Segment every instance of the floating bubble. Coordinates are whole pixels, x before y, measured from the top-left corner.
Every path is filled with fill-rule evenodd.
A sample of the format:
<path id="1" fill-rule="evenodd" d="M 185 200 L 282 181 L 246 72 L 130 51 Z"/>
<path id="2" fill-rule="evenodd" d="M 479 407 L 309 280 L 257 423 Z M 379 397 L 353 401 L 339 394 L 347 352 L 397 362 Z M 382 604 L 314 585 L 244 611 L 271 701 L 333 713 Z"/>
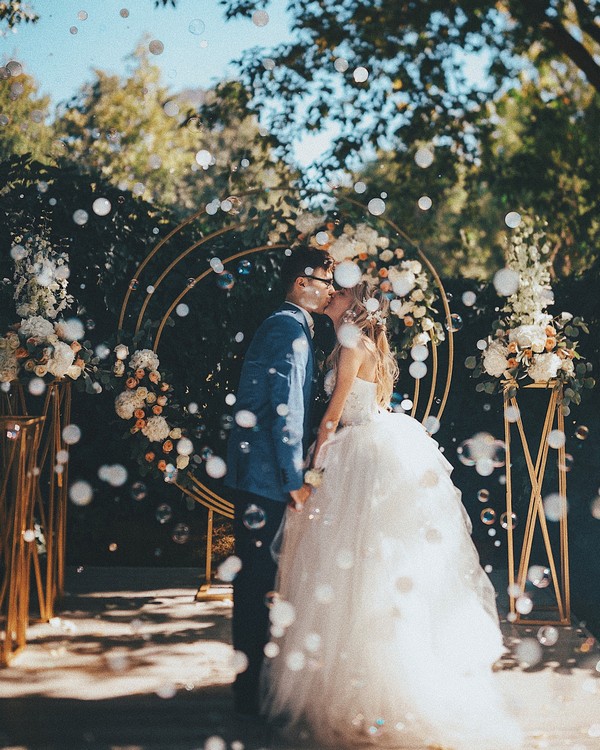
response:
<path id="1" fill-rule="evenodd" d="M 520 416 L 520 411 L 518 407 L 514 406 L 507 406 L 505 410 L 505 417 L 509 423 L 516 423 Z"/>
<path id="2" fill-rule="evenodd" d="M 141 481 L 137 481 L 132 484 L 131 489 L 131 495 L 134 500 L 139 501 L 143 500 L 147 495 L 147 488 L 145 484 Z"/>
<path id="3" fill-rule="evenodd" d="M 368 79 L 369 73 L 367 69 L 363 66 L 358 66 L 353 72 L 353 77 L 356 83 L 363 83 Z"/>
<path id="4" fill-rule="evenodd" d="M 77 16 L 79 20 L 84 21 L 88 19 L 88 14 L 86 11 L 82 10 L 80 10 L 77 14 Z"/>
<path id="5" fill-rule="evenodd" d="M 583 425 L 579 425 L 576 430 L 575 433 L 575 437 L 576 437 L 580 440 L 586 440 L 589 435 L 589 429 L 587 426 Z"/>
<path id="6" fill-rule="evenodd" d="M 228 290 L 232 289 L 235 283 L 235 277 L 230 272 L 225 272 L 218 276 L 216 280 L 216 284 L 219 288 L 224 290 Z"/>
<path id="7" fill-rule="evenodd" d="M 432 200 L 429 196 L 425 195 L 418 198 L 417 204 L 420 209 L 425 211 L 429 210 L 432 206 Z"/>
<path id="8" fill-rule="evenodd" d="M 62 338 L 69 342 L 76 341 L 83 339 L 85 335 L 85 328 L 82 322 L 77 318 L 71 318 L 60 322 L 60 326 Z"/>
<path id="9" fill-rule="evenodd" d="M 337 550 L 336 557 L 336 566 L 343 570 L 348 570 L 352 568 L 354 564 L 354 558 L 353 554 L 350 549 L 341 549 Z"/>
<path id="10" fill-rule="evenodd" d="M 248 656 L 243 652 L 236 649 L 233 653 L 231 660 L 231 667 L 236 674 L 240 674 L 247 670 L 249 663 Z"/>
<path id="11" fill-rule="evenodd" d="M 262 27 L 266 26 L 269 22 L 269 14 L 264 10 L 256 10 L 252 15 L 252 22 L 258 27 Z"/>
<path id="12" fill-rule="evenodd" d="M 271 641 L 266 644 L 264 648 L 264 653 L 267 658 L 274 658 L 279 655 L 280 651 L 280 646 L 276 643 Z"/>
<path id="13" fill-rule="evenodd" d="M 286 657 L 286 665 L 290 671 L 299 671 L 303 669 L 306 661 L 305 656 L 302 651 L 290 651 Z"/>
<path id="14" fill-rule="evenodd" d="M 516 293 L 520 285 L 520 276 L 518 272 L 509 268 L 505 268 L 496 272 L 493 278 L 493 284 L 498 294 L 504 296 L 510 296 Z"/>
<path id="15" fill-rule="evenodd" d="M 16 244 L 11 247 L 10 254 L 12 259 L 16 262 L 23 260 L 27 255 L 27 251 L 22 245 Z"/>
<path id="16" fill-rule="evenodd" d="M 99 216 L 105 216 L 110 213 L 112 207 L 110 201 L 103 197 L 95 199 L 92 205 L 92 208 L 95 214 Z"/>
<path id="17" fill-rule="evenodd" d="M 543 656 L 541 646 L 537 640 L 530 638 L 524 638 L 515 648 L 515 656 L 521 665 L 528 667 L 534 666 L 540 662 Z"/>
<path id="18" fill-rule="evenodd" d="M 72 216 L 73 220 L 76 224 L 81 226 L 87 223 L 89 216 L 85 210 L 81 209 L 77 209 Z"/>
<path id="19" fill-rule="evenodd" d="M 509 516 L 507 512 L 503 512 L 500 517 L 500 525 L 505 529 L 509 529 Z M 513 529 L 517 526 L 518 519 L 514 511 L 510 516 L 510 528 Z"/>
<path id="20" fill-rule="evenodd" d="M 549 446 L 554 449 L 558 449 L 564 446 L 566 442 L 566 437 L 564 432 L 556 429 L 551 431 L 548 435 L 547 441 Z"/>
<path id="21" fill-rule="evenodd" d="M 491 508 L 484 508 L 480 514 L 480 518 L 483 523 L 487 525 L 491 525 L 495 522 L 496 518 L 496 511 Z"/>
<path id="22" fill-rule="evenodd" d="M 36 377 L 29 381 L 28 388 L 29 391 L 32 395 L 37 396 L 42 395 L 46 389 L 46 385 L 43 379 Z"/>
<path id="23" fill-rule="evenodd" d="M 149 41 L 148 48 L 151 54 L 156 55 L 161 55 L 164 51 L 164 44 L 159 40 L 155 40 Z"/>
<path id="24" fill-rule="evenodd" d="M 339 286 L 345 288 L 351 288 L 357 285 L 362 280 L 362 272 L 357 264 L 349 260 L 346 260 L 336 265 L 334 272 L 334 279 Z"/>
<path id="25" fill-rule="evenodd" d="M 413 401 L 409 399 L 403 399 L 400 404 L 401 409 L 402 409 L 406 412 L 413 408 Z"/>
<path id="26" fill-rule="evenodd" d="M 434 158 L 434 154 L 432 150 L 428 148 L 422 147 L 417 150 L 415 154 L 414 159 L 417 165 L 422 168 L 428 168 L 433 162 Z"/>
<path id="27" fill-rule="evenodd" d="M 549 568 L 539 565 L 532 565 L 529 569 L 527 575 L 528 580 L 535 586 L 538 588 L 547 588 L 551 582 L 551 572 Z"/>
<path id="28" fill-rule="evenodd" d="M 170 505 L 166 503 L 161 503 L 157 508 L 155 512 L 155 516 L 158 522 L 162 524 L 167 523 L 171 519 L 173 514 L 172 509 Z"/>
<path id="29" fill-rule="evenodd" d="M 186 524 L 182 523 L 178 523 L 174 528 L 172 534 L 172 539 L 175 543 L 180 544 L 184 544 L 188 542 L 190 535 L 190 529 Z"/>
<path id="30" fill-rule="evenodd" d="M 559 461 L 558 464 L 559 469 L 568 472 L 573 468 L 574 462 L 574 457 L 570 454 L 566 453 L 563 461 Z"/>
<path id="31" fill-rule="evenodd" d="M 427 371 L 427 365 L 422 361 L 413 361 L 409 367 L 409 373 L 416 381 L 426 376 Z"/>
<path id="32" fill-rule="evenodd" d="M 93 496 L 93 491 L 91 486 L 88 482 L 81 480 L 72 483 L 69 489 L 69 498 L 74 505 L 81 506 L 86 506 L 90 504 Z"/>
<path id="33" fill-rule="evenodd" d="M 162 699 L 167 700 L 172 699 L 176 695 L 177 691 L 176 686 L 169 682 L 160 684 L 156 689 L 155 692 L 158 697 Z"/>
<path id="34" fill-rule="evenodd" d="M 521 216 L 518 212 L 512 211 L 505 215 L 505 219 L 504 220 L 506 225 L 510 228 L 514 228 L 518 227 L 521 222 Z"/>
<path id="35" fill-rule="evenodd" d="M 35 539 L 35 534 L 34 530 L 30 529 L 26 529 L 28 530 L 23 531 L 22 535 L 25 542 L 30 543 L 34 541 Z"/>
<path id="36" fill-rule="evenodd" d="M 338 72 L 343 73 L 348 69 L 349 65 L 348 61 L 344 58 L 336 58 L 334 62 L 334 67 Z"/>
<path id="37" fill-rule="evenodd" d="M 330 584 L 319 584 L 315 589 L 315 599 L 319 602 L 323 604 L 327 604 L 332 602 L 334 598 L 334 590 Z"/>
<path id="38" fill-rule="evenodd" d="M 467 291 L 463 293 L 461 300 L 462 299 L 463 304 L 467 307 L 472 307 L 475 303 L 477 299 L 477 295 L 472 291 Z"/>
<path id="39" fill-rule="evenodd" d="M 81 429 L 77 425 L 73 424 L 69 424 L 64 427 L 62 431 L 62 437 L 64 442 L 68 445 L 73 445 L 80 441 L 81 435 Z"/>
<path id="40" fill-rule="evenodd" d="M 206 472 L 209 476 L 215 479 L 221 478 L 226 475 L 227 467 L 225 462 L 222 458 L 213 455 L 207 459 L 205 464 Z"/>
<path id="41" fill-rule="evenodd" d="M 545 646 L 552 646 L 556 644 L 559 638 L 559 632 L 557 628 L 552 626 L 544 626 L 538 629 L 537 638 L 540 643 Z"/>
<path id="42" fill-rule="evenodd" d="M 12 60 L 6 63 L 5 67 L 12 77 L 19 77 L 23 72 L 23 68 L 20 62 Z"/>
<path id="43" fill-rule="evenodd" d="M 239 276 L 248 276 L 252 273 L 253 267 L 252 262 L 248 260 L 241 260 L 238 264 L 237 268 L 237 272 Z"/>
<path id="44" fill-rule="evenodd" d="M 235 413 L 235 421 L 238 426 L 243 428 L 250 429 L 254 428 L 257 423 L 257 419 L 256 414 L 249 410 L 242 409 Z"/>
<path id="45" fill-rule="evenodd" d="M 202 35 L 204 32 L 206 27 L 204 22 L 200 19 L 194 19 L 189 23 L 188 28 L 189 32 L 195 35 Z"/>
<path id="46" fill-rule="evenodd" d="M 209 151 L 205 149 L 201 149 L 195 154 L 195 159 L 198 165 L 205 169 L 206 169 L 210 166 L 212 159 L 212 155 Z"/>
<path id="47" fill-rule="evenodd" d="M 184 303 L 180 303 L 176 306 L 175 310 L 176 314 L 180 317 L 186 317 L 189 313 L 189 306 Z"/>
<path id="48" fill-rule="evenodd" d="M 264 510 L 256 504 L 249 504 L 243 514 L 243 525 L 250 530 L 258 530 L 264 527 L 266 523 L 266 515 Z"/>
<path id="49" fill-rule="evenodd" d="M 71 26 L 69 30 L 72 35 L 76 35 L 78 32 L 78 28 L 75 26 Z"/>
<path id="50" fill-rule="evenodd" d="M 425 420 L 423 424 L 425 428 L 430 435 L 436 434 L 439 430 L 441 426 L 439 419 L 434 416 L 430 415 Z"/>
<path id="51" fill-rule="evenodd" d="M 428 358 L 429 354 L 429 350 L 427 346 L 421 344 L 412 347 L 410 351 L 411 357 L 414 361 L 424 362 Z"/>
<path id="52" fill-rule="evenodd" d="M 125 8 L 122 8 L 119 13 L 121 17 L 126 18 L 129 16 L 129 10 Z"/>
<path id="53" fill-rule="evenodd" d="M 340 344 L 347 348 L 355 348 L 360 341 L 361 333 L 360 329 L 354 323 L 346 322 L 340 325 L 337 331 L 337 337 Z"/>
<path id="54" fill-rule="evenodd" d="M 225 559 L 217 568 L 217 577 L 221 580 L 227 582 L 232 582 L 242 567 L 242 562 L 240 558 L 234 555 L 232 555 Z"/>
<path id="55" fill-rule="evenodd" d="M 379 198 L 374 198 L 369 201 L 367 206 L 368 210 L 372 215 L 376 216 L 380 216 L 385 212 L 386 206 L 385 202 Z"/>
<path id="56" fill-rule="evenodd" d="M 461 330 L 463 326 L 463 320 L 461 316 L 456 313 L 450 314 L 450 319 L 445 322 L 445 326 L 447 330 L 453 332 L 457 332 Z"/>
<path id="57" fill-rule="evenodd" d="M 600 520 L 600 495 L 592 500 L 590 507 L 590 511 L 593 518 Z"/>
<path id="58" fill-rule="evenodd" d="M 236 402 L 236 396 L 232 393 L 230 393 L 226 395 L 225 399 L 225 403 L 230 406 L 234 405 Z"/>
<path id="59" fill-rule="evenodd" d="M 294 607 L 290 602 L 278 597 L 273 602 L 269 610 L 269 617 L 270 621 L 274 626 L 285 629 L 289 627 L 296 620 L 296 612 Z"/>
<path id="60" fill-rule="evenodd" d="M 515 604 L 515 607 L 518 613 L 523 614 L 528 614 L 532 611 L 533 607 L 533 602 L 531 598 L 526 595 L 522 594 L 517 597 Z"/>
<path id="61" fill-rule="evenodd" d="M 543 502 L 544 510 L 546 518 L 551 521 L 558 521 L 565 517 L 568 511 L 568 503 L 567 498 L 557 493 L 552 493 L 543 498 Z"/>
<path id="62" fill-rule="evenodd" d="M 178 440 L 176 448 L 178 454 L 188 456 L 192 454 L 194 450 L 194 447 L 192 442 L 189 438 L 183 437 Z"/>

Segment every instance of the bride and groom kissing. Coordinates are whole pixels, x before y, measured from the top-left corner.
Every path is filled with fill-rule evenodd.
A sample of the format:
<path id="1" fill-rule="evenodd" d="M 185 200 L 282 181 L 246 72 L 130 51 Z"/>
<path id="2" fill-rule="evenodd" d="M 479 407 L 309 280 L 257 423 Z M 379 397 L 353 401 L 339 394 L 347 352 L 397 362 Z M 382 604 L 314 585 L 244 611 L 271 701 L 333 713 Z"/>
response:
<path id="1" fill-rule="evenodd" d="M 234 686 L 235 709 L 239 714 L 262 715 L 289 734 L 304 728 L 323 745 L 376 744 L 395 747 L 448 747 L 454 750 L 493 750 L 520 746 L 520 729 L 507 713 L 491 668 L 504 651 L 493 590 L 470 537 L 471 524 L 449 475 L 453 469 L 420 423 L 407 415 L 388 411 L 398 367 L 388 342 L 385 322 L 390 302 L 364 280 L 351 289 L 334 290 L 332 258 L 325 251 L 300 244 L 285 256 L 280 274 L 286 295 L 283 305 L 260 325 L 246 353 L 236 399 L 236 419 L 229 438 L 226 482 L 235 506 L 235 549 L 242 566 L 234 581 L 233 646 L 247 656 L 247 668 L 237 676 Z M 357 335 L 349 347 L 333 340 L 327 361 L 330 398 L 309 451 L 318 370 L 312 335 L 325 312 L 336 330 L 350 320 Z M 271 546 L 283 523 L 283 542 L 278 566 Z M 251 522 L 257 505 L 261 523 Z"/>

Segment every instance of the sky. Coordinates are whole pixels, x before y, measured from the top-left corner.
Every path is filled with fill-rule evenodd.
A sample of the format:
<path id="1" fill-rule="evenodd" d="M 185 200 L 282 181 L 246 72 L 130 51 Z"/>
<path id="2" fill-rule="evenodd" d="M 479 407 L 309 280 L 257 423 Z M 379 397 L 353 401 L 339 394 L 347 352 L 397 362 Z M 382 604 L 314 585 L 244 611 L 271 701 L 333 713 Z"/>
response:
<path id="1" fill-rule="evenodd" d="M 249 19 L 226 21 L 223 8 L 217 0 L 178 0 L 177 7 L 155 7 L 154 0 L 29 0 L 40 17 L 37 23 L 20 25 L 0 39 L 0 60 L 17 59 L 38 82 L 39 92 L 50 96 L 54 104 L 68 101 L 84 82 L 93 80 L 93 69 L 100 69 L 113 74 L 126 74 L 127 58 L 143 38 L 160 41 L 164 47 L 162 54 L 152 56 L 152 61 L 162 69 L 163 81 L 174 92 L 189 88 L 208 88 L 220 79 L 236 74 L 232 62 L 246 50 L 258 46 L 270 47 L 291 38 L 283 0 L 274 0 L 268 7 L 268 24 L 259 27 Z M 325 134 L 303 138 L 296 147 L 296 158 L 303 166 L 311 162 L 329 145 L 331 135 Z M 88 15 L 84 21 L 79 17 L 82 11 Z M 127 16 L 120 15 L 123 10 L 129 11 Z"/>

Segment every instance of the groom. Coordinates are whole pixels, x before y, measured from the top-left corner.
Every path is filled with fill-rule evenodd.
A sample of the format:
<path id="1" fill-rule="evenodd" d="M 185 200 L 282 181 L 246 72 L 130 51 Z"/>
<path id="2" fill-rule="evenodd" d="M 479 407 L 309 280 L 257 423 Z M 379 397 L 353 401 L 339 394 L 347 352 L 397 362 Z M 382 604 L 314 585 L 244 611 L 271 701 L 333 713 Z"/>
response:
<path id="1" fill-rule="evenodd" d="M 226 483 L 230 488 L 235 507 L 234 529 L 236 555 L 241 559 L 242 567 L 234 581 L 233 644 L 235 649 L 246 654 L 249 667 L 237 676 L 234 686 L 235 708 L 238 713 L 253 715 L 259 714 L 259 680 L 264 648 L 269 639 L 269 613 L 265 600 L 266 594 L 274 589 L 277 568 L 270 551 L 270 545 L 280 525 L 288 502 L 303 504 L 310 494 L 310 488 L 303 482 L 303 462 L 310 440 L 311 415 L 316 375 L 315 355 L 312 339 L 314 328 L 312 313 L 322 314 L 333 295 L 333 259 L 324 251 L 306 246 L 297 246 L 282 262 L 281 277 L 286 295 L 284 304 L 260 325 L 246 353 L 236 400 L 235 424 L 229 436 Z"/>

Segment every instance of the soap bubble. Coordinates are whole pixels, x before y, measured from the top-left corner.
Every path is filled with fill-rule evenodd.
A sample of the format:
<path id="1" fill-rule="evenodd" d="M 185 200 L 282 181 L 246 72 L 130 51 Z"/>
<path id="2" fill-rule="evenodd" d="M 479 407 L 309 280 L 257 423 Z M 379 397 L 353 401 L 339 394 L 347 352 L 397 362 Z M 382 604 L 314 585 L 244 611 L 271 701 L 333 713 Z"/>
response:
<path id="1" fill-rule="evenodd" d="M 334 67 L 337 72 L 343 73 L 348 69 L 349 65 L 348 61 L 344 58 L 336 58 L 334 62 Z"/>
<path id="2" fill-rule="evenodd" d="M 505 529 L 509 529 L 509 517 L 507 512 L 503 512 L 500 517 L 500 525 Z M 513 529 L 516 527 L 518 520 L 516 515 L 513 511 L 511 514 L 510 528 Z"/>
<path id="3" fill-rule="evenodd" d="M 549 568 L 539 565 L 532 565 L 529 569 L 527 575 L 528 580 L 535 586 L 538 588 L 547 588 L 551 582 L 551 572 Z"/>
<path id="4" fill-rule="evenodd" d="M 192 454 L 194 450 L 194 447 L 192 442 L 189 438 L 183 437 L 178 440 L 176 448 L 178 454 L 188 456 Z"/>
<path id="5" fill-rule="evenodd" d="M 206 169 L 210 166 L 212 160 L 212 156 L 210 152 L 205 149 L 201 149 L 195 154 L 195 159 L 198 165 Z"/>
<path id="6" fill-rule="evenodd" d="M 587 426 L 583 425 L 579 425 L 576 430 L 575 433 L 575 437 L 583 441 L 584 440 L 588 437 L 589 433 L 589 429 Z"/>
<path id="7" fill-rule="evenodd" d="M 257 530 L 263 528 L 266 523 L 266 515 L 263 509 L 255 504 L 249 504 L 243 514 L 243 525 L 250 530 Z"/>
<path id="8" fill-rule="evenodd" d="M 22 536 L 23 536 L 23 540 L 28 543 L 33 542 L 35 539 L 35 534 L 34 530 L 30 529 L 28 529 L 23 531 Z"/>
<path id="9" fill-rule="evenodd" d="M 366 192 L 367 187 L 366 185 L 363 181 L 359 181 L 354 184 L 354 189 L 357 194 L 361 194 L 365 192 Z"/>
<path id="10" fill-rule="evenodd" d="M 483 503 L 488 501 L 489 499 L 490 493 L 488 489 L 483 488 L 478 491 L 477 496 L 478 500 Z"/>
<path id="11" fill-rule="evenodd" d="M 372 215 L 376 216 L 380 216 L 385 212 L 386 206 L 385 202 L 379 198 L 374 198 L 369 201 L 367 206 L 368 210 Z"/>
<path id="12" fill-rule="evenodd" d="M 73 424 L 69 424 L 64 427 L 62 431 L 62 437 L 64 441 L 67 445 L 73 445 L 80 441 L 81 435 L 81 429 L 77 425 Z"/>
<path id="13" fill-rule="evenodd" d="M 188 28 L 189 32 L 195 35 L 202 35 L 205 30 L 205 23 L 200 19 L 193 19 L 189 24 Z"/>
<path id="14" fill-rule="evenodd" d="M 81 506 L 86 506 L 90 504 L 93 496 L 93 491 L 91 486 L 88 482 L 81 480 L 72 483 L 69 489 L 69 498 L 74 505 Z"/>
<path id="15" fill-rule="evenodd" d="M 422 147 L 416 151 L 414 158 L 417 165 L 422 168 L 426 168 L 430 166 L 433 162 L 434 158 L 434 154 L 432 150 L 428 148 Z"/>
<path id="16" fill-rule="evenodd" d="M 361 333 L 360 329 L 352 323 L 347 322 L 340 325 L 337 331 L 337 337 L 340 344 L 347 348 L 355 348 L 360 341 Z"/>
<path id="17" fill-rule="evenodd" d="M 504 296 L 511 296 L 518 291 L 520 284 L 520 276 L 518 272 L 509 268 L 505 268 L 496 272 L 493 278 L 493 284 L 498 294 Z"/>
<path id="18" fill-rule="evenodd" d="M 432 200 L 429 196 L 425 195 L 419 198 L 417 204 L 420 209 L 425 211 L 429 210 L 432 206 Z"/>
<path id="19" fill-rule="evenodd" d="M 257 423 L 257 417 L 252 411 L 243 409 L 236 412 L 235 417 L 235 421 L 238 426 L 247 429 L 251 429 L 255 427 Z"/>
<path id="20" fill-rule="evenodd" d="M 156 55 L 161 55 L 164 50 L 164 44 L 159 40 L 153 40 L 149 42 L 148 48 L 151 54 Z"/>
<path id="21" fill-rule="evenodd" d="M 424 361 L 428 358 L 429 354 L 429 350 L 427 346 L 423 345 L 417 345 L 412 347 L 410 351 L 411 357 L 414 361 Z"/>
<path id="22" fill-rule="evenodd" d="M 544 626 L 538 629 L 537 636 L 537 641 L 544 646 L 552 646 L 556 644 L 559 638 L 559 632 L 557 628 L 552 626 Z"/>
<path id="23" fill-rule="evenodd" d="M 566 437 L 564 432 L 560 430 L 555 429 L 550 432 L 547 439 L 548 444 L 551 448 L 556 449 L 560 448 L 564 446 L 566 442 Z"/>
<path id="24" fill-rule="evenodd" d="M 81 209 L 77 209 L 72 215 L 73 221 L 77 224 L 81 226 L 87 223 L 89 216 L 85 210 Z"/>
<path id="25" fill-rule="evenodd" d="M 219 288 L 224 290 L 228 290 L 232 289 L 235 283 L 235 278 L 232 273 L 227 272 L 219 275 L 216 280 L 216 284 Z"/>
<path id="26" fill-rule="evenodd" d="M 178 523 L 174 528 L 172 534 L 172 539 L 175 543 L 180 544 L 185 544 L 189 540 L 190 534 L 190 529 L 186 524 L 182 523 Z"/>
<path id="27" fill-rule="evenodd" d="M 46 388 L 46 384 L 42 378 L 38 378 L 36 377 L 29 381 L 28 388 L 29 391 L 32 395 L 37 396 L 41 395 L 45 392 Z"/>
<path id="28" fill-rule="evenodd" d="M 512 211 L 507 213 L 504 220 L 506 225 L 510 228 L 514 228 L 518 227 L 521 222 L 521 216 L 518 212 Z"/>
<path id="29" fill-rule="evenodd" d="M 237 273 L 241 276 L 246 276 L 250 275 L 253 269 L 252 261 L 246 260 L 241 260 L 238 264 L 237 269 Z"/>
<path id="30" fill-rule="evenodd" d="M 221 478 L 225 475 L 227 471 L 227 467 L 225 461 L 221 458 L 214 455 L 207 459 L 205 464 L 206 472 L 209 476 L 216 479 Z"/>
<path id="31" fill-rule="evenodd" d="M 520 416 L 520 412 L 519 408 L 515 406 L 510 405 L 505 408 L 505 417 L 509 423 L 516 423 Z"/>
<path id="32" fill-rule="evenodd" d="M 420 361 L 413 361 L 409 367 L 409 373 L 413 378 L 417 380 L 422 378 L 426 376 L 427 370 L 427 366 L 424 362 Z"/>
<path id="33" fill-rule="evenodd" d="M 290 626 L 296 620 L 296 612 L 294 606 L 289 602 L 278 597 L 273 603 L 269 611 L 269 619 L 273 625 L 284 629 Z"/>
<path id="34" fill-rule="evenodd" d="M 339 286 L 345 288 L 351 288 L 360 283 L 362 276 L 362 272 L 358 265 L 350 260 L 346 260 L 336 265 L 334 272 L 334 279 Z"/>
<path id="35" fill-rule="evenodd" d="M 462 296 L 462 301 L 465 306 L 470 307 L 474 305 L 477 299 L 477 295 L 472 291 L 465 291 Z"/>
<path id="36" fill-rule="evenodd" d="M 363 83 L 368 79 L 369 73 L 367 69 L 363 66 L 358 66 L 353 73 L 353 77 L 356 83 Z"/>
<path id="37" fill-rule="evenodd" d="M 256 10 L 252 15 L 252 22 L 258 27 L 262 27 L 266 26 L 269 22 L 269 15 L 266 11 L 262 10 Z"/>
<path id="38" fill-rule="evenodd" d="M 132 484 L 131 489 L 131 495 L 134 500 L 139 501 L 143 500 L 147 495 L 147 489 L 145 484 L 141 481 L 137 481 Z"/>
<path id="39" fill-rule="evenodd" d="M 544 510 L 546 518 L 551 521 L 558 521 L 566 515 L 568 511 L 568 503 L 567 498 L 557 493 L 552 493 L 543 498 L 543 502 Z"/>
<path id="40" fill-rule="evenodd" d="M 440 420 L 437 417 L 430 415 L 425 420 L 423 424 L 425 428 L 430 435 L 436 434 L 439 430 L 441 426 Z"/>
<path id="41" fill-rule="evenodd" d="M 463 320 L 461 316 L 456 313 L 450 314 L 450 319 L 445 322 L 445 326 L 447 330 L 453 332 L 457 332 L 461 330 L 463 326 Z"/>
<path id="42" fill-rule="evenodd" d="M 530 638 L 526 638 L 516 645 L 515 656 L 521 665 L 528 667 L 534 666 L 540 662 L 542 658 L 542 649 L 537 640 Z"/>
<path id="43" fill-rule="evenodd" d="M 183 303 L 179 303 L 176 307 L 175 309 L 175 313 L 180 317 L 186 317 L 189 313 L 189 307 L 187 304 Z"/>
<path id="44" fill-rule="evenodd" d="M 522 594 L 516 598 L 515 607 L 518 613 L 525 615 L 531 612 L 533 608 L 533 602 L 531 598 L 526 595 Z"/>
<path id="45" fill-rule="evenodd" d="M 155 516 L 157 520 L 160 524 L 165 524 L 171 519 L 173 514 L 172 509 L 170 505 L 166 503 L 162 503 L 157 507 L 155 512 Z"/>
<path id="46" fill-rule="evenodd" d="M 227 557 L 217 568 L 217 577 L 224 582 L 232 582 L 242 567 L 242 562 L 240 558 L 234 555 Z"/>
<path id="47" fill-rule="evenodd" d="M 110 213 L 111 209 L 111 204 L 109 200 L 103 197 L 95 199 L 92 205 L 92 208 L 95 214 L 99 216 L 105 216 Z"/>
<path id="48" fill-rule="evenodd" d="M 480 514 L 480 518 L 483 523 L 487 525 L 490 525 L 494 523 L 496 519 L 496 513 L 494 509 L 490 508 L 484 508 Z"/>

